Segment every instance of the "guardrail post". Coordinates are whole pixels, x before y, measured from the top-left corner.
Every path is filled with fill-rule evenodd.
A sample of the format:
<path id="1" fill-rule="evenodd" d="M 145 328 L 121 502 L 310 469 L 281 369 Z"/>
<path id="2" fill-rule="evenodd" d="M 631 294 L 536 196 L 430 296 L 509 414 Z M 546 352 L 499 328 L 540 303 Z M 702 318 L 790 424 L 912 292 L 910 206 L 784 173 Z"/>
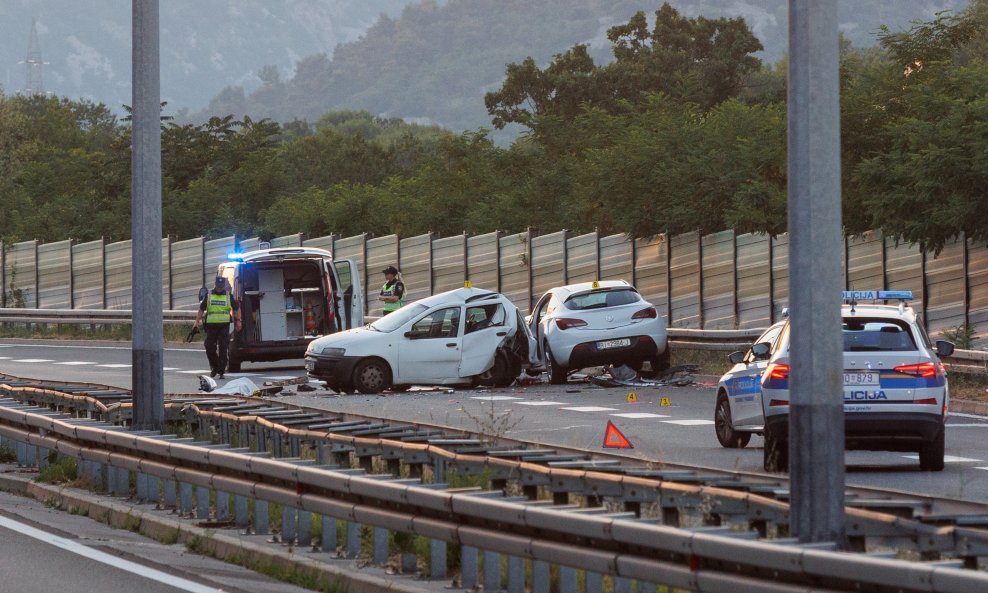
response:
<path id="1" fill-rule="evenodd" d="M 335 518 L 327 515 L 321 515 L 321 522 L 322 529 L 321 538 L 321 547 L 323 552 L 334 553 L 337 548 L 337 523 Z"/>
<path id="2" fill-rule="evenodd" d="M 295 437 L 289 437 L 289 447 L 290 451 L 289 455 L 292 457 L 301 457 L 301 442 L 299 438 Z"/>
<path id="3" fill-rule="evenodd" d="M 272 455 L 275 457 L 283 457 L 282 446 L 282 434 L 276 430 L 272 430 Z"/>
<path id="4" fill-rule="evenodd" d="M 360 524 L 353 522 L 347 522 L 346 529 L 346 558 L 353 559 L 359 555 L 361 543 L 361 533 Z"/>
<path id="5" fill-rule="evenodd" d="M 49 463 L 49 450 L 42 447 L 36 447 L 37 463 L 39 470 L 42 470 L 48 467 Z"/>
<path id="6" fill-rule="evenodd" d="M 209 499 L 210 491 L 208 487 L 198 485 L 195 487 L 196 493 L 196 507 L 195 511 L 197 519 L 204 520 L 208 520 L 210 516 L 210 504 Z"/>
<path id="7" fill-rule="evenodd" d="M 242 424 L 238 426 L 239 436 L 239 441 L 238 446 L 243 447 L 250 448 L 250 435 L 249 426 Z"/>
<path id="8" fill-rule="evenodd" d="M 447 574 L 447 543 L 442 540 L 430 540 L 430 577 L 437 579 L 446 578 Z"/>
<path id="9" fill-rule="evenodd" d="M 28 462 L 27 444 L 22 442 L 15 442 L 16 458 L 17 465 L 23 467 L 27 466 Z"/>
<path id="10" fill-rule="evenodd" d="M 180 514 L 184 516 L 191 516 L 193 507 L 192 502 L 192 484 L 181 482 L 183 483 L 179 483 L 180 507 Z"/>
<path id="11" fill-rule="evenodd" d="M 308 547 L 312 546 L 312 515 L 310 511 L 298 510 L 298 545 Z"/>
<path id="12" fill-rule="evenodd" d="M 246 497 L 239 495 L 234 495 L 234 519 L 236 527 L 245 528 L 249 527 L 249 512 L 248 501 Z"/>
<path id="13" fill-rule="evenodd" d="M 281 535 L 282 543 L 289 544 L 289 545 L 295 542 L 296 538 L 296 509 L 286 505 L 282 507 L 282 516 Z"/>
<path id="14" fill-rule="evenodd" d="M 114 493 L 116 496 L 129 497 L 130 491 L 129 477 L 130 471 L 122 468 L 114 468 Z"/>
<path id="15" fill-rule="evenodd" d="M 148 502 L 152 503 L 160 507 L 161 495 L 161 481 L 157 476 L 146 475 L 147 483 L 147 490 Z"/>
<path id="16" fill-rule="evenodd" d="M 215 506 L 216 510 L 215 517 L 216 521 L 225 521 L 230 518 L 229 507 L 229 493 L 216 490 L 216 501 Z"/>
<path id="17" fill-rule="evenodd" d="M 146 475 L 140 472 L 136 472 L 136 501 L 139 503 L 143 503 L 148 499 L 147 484 L 147 479 Z"/>
<path id="18" fill-rule="evenodd" d="M 108 485 L 107 466 L 97 462 L 90 462 L 90 472 L 93 488 L 98 491 L 104 491 L 108 490 Z"/>
<path id="19" fill-rule="evenodd" d="M 461 582 L 460 586 L 465 589 L 472 590 L 476 588 L 478 584 L 478 549 L 470 546 L 463 546 L 461 550 Z M 575 591 L 575 588 L 570 590 Z"/>
<path id="20" fill-rule="evenodd" d="M 269 522 L 268 505 L 267 501 L 257 499 L 255 502 L 255 526 L 254 533 L 258 535 L 267 535 L 269 532 Z"/>
<path id="21" fill-rule="evenodd" d="M 587 571 L 584 571 L 585 588 L 583 593 L 603 593 L 603 576 L 600 574 Z"/>
<path id="22" fill-rule="evenodd" d="M 532 562 L 532 593 L 550 593 L 550 566 L 548 562 L 536 560 Z"/>
<path id="23" fill-rule="evenodd" d="M 563 566 L 559 566 L 559 591 L 577 591 L 577 572 L 574 568 Z"/>
<path id="24" fill-rule="evenodd" d="M 525 593 L 524 589 L 525 581 L 524 561 L 521 557 L 508 556 L 507 566 L 508 570 L 508 593 Z"/>
<path id="25" fill-rule="evenodd" d="M 501 578 L 501 571 L 500 554 L 484 550 L 483 555 L 484 591 L 495 591 L 500 590 Z"/>
<path id="26" fill-rule="evenodd" d="M 437 457 L 433 457 L 433 481 L 436 483 L 442 483 L 446 482 L 446 470 L 447 468 L 445 459 Z"/>
<path id="27" fill-rule="evenodd" d="M 378 565 L 382 565 L 387 562 L 389 549 L 389 533 L 387 529 L 374 527 L 373 532 L 373 562 Z"/>
<path id="28" fill-rule="evenodd" d="M 162 484 L 163 496 L 163 509 L 175 509 L 176 505 L 176 481 L 169 479 L 165 479 Z"/>

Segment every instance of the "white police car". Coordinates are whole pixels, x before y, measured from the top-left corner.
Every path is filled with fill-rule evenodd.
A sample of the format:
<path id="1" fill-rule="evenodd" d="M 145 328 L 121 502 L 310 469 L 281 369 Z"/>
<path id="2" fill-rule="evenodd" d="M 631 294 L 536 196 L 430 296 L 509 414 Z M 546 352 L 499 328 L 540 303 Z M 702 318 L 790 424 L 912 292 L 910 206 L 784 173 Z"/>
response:
<path id="1" fill-rule="evenodd" d="M 843 358 L 844 362 L 843 389 L 846 447 L 852 449 L 918 452 L 921 471 L 940 471 L 944 468 L 945 421 L 949 403 L 949 391 L 946 373 L 938 356 L 949 356 L 954 350 L 953 344 L 946 341 L 932 343 L 916 313 L 904 303 L 912 298 L 912 291 L 850 291 L 843 293 L 844 300 L 850 302 L 842 307 Z M 764 416 L 764 467 L 766 471 L 787 471 L 789 456 L 788 430 L 789 422 L 790 326 L 787 321 L 762 378 L 762 405 Z M 898 305 L 857 303 L 866 300 L 883 301 L 900 300 Z"/>
<path id="2" fill-rule="evenodd" d="M 721 377 L 718 385 L 714 418 L 715 433 L 720 444 L 727 448 L 743 448 L 749 443 L 752 434 L 762 434 L 763 420 L 761 402 L 761 377 L 767 365 L 768 361 L 785 325 L 784 320 L 769 327 L 753 344 L 746 352 L 737 351 L 730 354 L 728 358 L 734 366 Z"/>

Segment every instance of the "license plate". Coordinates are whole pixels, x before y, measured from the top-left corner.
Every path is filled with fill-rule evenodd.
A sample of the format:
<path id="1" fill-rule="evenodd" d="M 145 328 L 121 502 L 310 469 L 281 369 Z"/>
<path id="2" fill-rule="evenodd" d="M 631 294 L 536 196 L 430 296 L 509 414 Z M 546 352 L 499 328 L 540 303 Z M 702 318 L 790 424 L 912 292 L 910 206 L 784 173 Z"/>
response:
<path id="1" fill-rule="evenodd" d="M 311 371 L 315 370 L 315 361 L 306 361 L 305 366 L 306 370 Z"/>
<path id="2" fill-rule="evenodd" d="M 632 340 L 628 339 L 618 339 L 614 340 L 600 341 L 596 344 L 598 350 L 603 350 L 630 346 Z"/>
<path id="3" fill-rule="evenodd" d="M 873 371 L 851 372 L 845 371 L 843 382 L 845 386 L 880 386 L 879 371 Z"/>

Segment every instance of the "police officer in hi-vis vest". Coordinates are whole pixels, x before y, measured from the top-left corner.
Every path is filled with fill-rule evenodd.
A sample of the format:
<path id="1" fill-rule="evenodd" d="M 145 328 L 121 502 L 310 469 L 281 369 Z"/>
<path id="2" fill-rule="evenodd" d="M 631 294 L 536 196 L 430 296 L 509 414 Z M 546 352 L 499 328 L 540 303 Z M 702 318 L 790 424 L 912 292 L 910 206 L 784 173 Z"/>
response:
<path id="1" fill-rule="evenodd" d="M 398 270 L 393 266 L 389 266 L 383 270 L 386 281 L 380 293 L 380 298 L 383 302 L 383 315 L 386 315 L 397 310 L 403 306 L 404 300 L 405 288 Z"/>
<path id="2" fill-rule="evenodd" d="M 214 288 L 200 304 L 194 324 L 198 327 L 205 314 L 205 339 L 204 343 L 211 370 L 211 377 L 217 377 L 223 380 L 228 360 L 228 351 L 230 339 L 229 330 L 229 325 L 232 319 L 238 332 L 241 328 L 239 304 L 229 292 L 226 279 L 218 275 L 215 279 Z"/>

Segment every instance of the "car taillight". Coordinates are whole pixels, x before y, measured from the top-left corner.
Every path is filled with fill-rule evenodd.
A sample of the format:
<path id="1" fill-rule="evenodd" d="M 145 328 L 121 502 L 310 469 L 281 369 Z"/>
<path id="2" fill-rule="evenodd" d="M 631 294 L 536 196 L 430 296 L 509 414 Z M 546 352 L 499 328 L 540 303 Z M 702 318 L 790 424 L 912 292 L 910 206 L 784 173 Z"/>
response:
<path id="1" fill-rule="evenodd" d="M 636 312 L 632 317 L 632 319 L 642 319 L 657 318 L 657 312 L 655 307 L 649 307 Z"/>
<path id="2" fill-rule="evenodd" d="M 557 327 L 561 330 L 565 330 L 571 328 L 585 326 L 587 325 L 587 322 L 581 319 L 569 318 L 558 318 L 555 320 Z"/>
<path id="3" fill-rule="evenodd" d="M 788 400 L 784 400 L 772 399 L 769 403 L 769 407 L 776 406 L 786 406 L 790 405 Z"/>
<path id="4" fill-rule="evenodd" d="M 937 365 L 932 362 L 927 362 L 925 363 L 903 365 L 895 367 L 894 371 L 904 374 L 913 375 L 919 377 L 933 377 L 937 375 Z"/>
<path id="5" fill-rule="evenodd" d="M 787 379 L 789 376 L 790 366 L 786 364 L 778 363 L 769 366 L 767 370 L 769 377 L 773 379 Z"/>
<path id="6" fill-rule="evenodd" d="M 936 405 L 938 402 L 936 398 L 924 398 L 926 399 L 915 400 L 911 403 L 917 404 L 926 405 Z"/>

